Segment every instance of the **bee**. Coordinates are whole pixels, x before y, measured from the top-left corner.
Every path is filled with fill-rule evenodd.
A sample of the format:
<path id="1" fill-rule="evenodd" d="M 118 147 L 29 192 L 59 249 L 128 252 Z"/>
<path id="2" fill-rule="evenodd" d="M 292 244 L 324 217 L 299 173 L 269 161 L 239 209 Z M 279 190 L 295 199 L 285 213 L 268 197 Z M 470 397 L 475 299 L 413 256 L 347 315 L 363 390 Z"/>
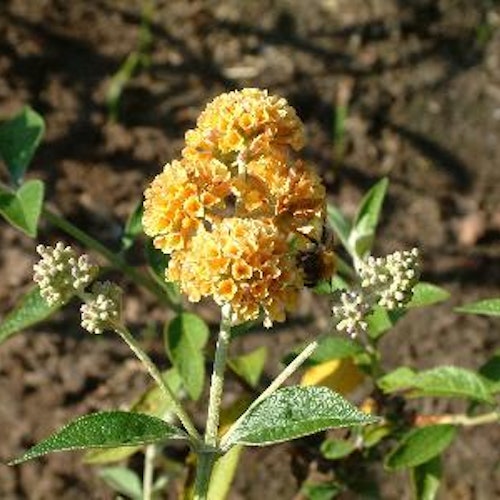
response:
<path id="1" fill-rule="evenodd" d="M 333 233 L 325 221 L 322 225 L 319 240 L 301 232 L 300 234 L 310 241 L 309 247 L 298 252 L 297 257 L 297 266 L 303 271 L 304 285 L 307 287 L 313 288 L 318 285 L 321 281 L 330 279 L 334 273 L 335 269 L 335 255 L 333 249 Z"/>

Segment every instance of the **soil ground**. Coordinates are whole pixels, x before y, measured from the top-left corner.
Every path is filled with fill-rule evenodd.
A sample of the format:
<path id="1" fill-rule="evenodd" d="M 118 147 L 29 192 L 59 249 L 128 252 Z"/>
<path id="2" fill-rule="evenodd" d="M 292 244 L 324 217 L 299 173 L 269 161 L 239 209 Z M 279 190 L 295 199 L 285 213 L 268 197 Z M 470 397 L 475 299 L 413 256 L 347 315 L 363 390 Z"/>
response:
<path id="1" fill-rule="evenodd" d="M 28 103 L 45 116 L 48 131 L 29 174 L 47 181 L 49 201 L 70 219 L 107 244 L 116 247 L 121 226 L 152 176 L 179 153 L 185 133 L 209 98 L 229 89 L 253 86 L 286 96 L 305 122 L 309 140 L 306 156 L 315 163 L 326 181 L 330 198 L 351 216 L 363 191 L 384 175 L 391 183 L 376 251 L 382 253 L 417 245 L 423 253 L 423 277 L 452 291 L 452 303 L 409 316 L 383 341 L 384 363 L 388 368 L 403 362 L 419 369 L 447 363 L 476 369 L 499 347 L 499 321 L 452 314 L 452 305 L 500 293 L 500 10 L 497 0 L 357 0 L 157 1 L 153 10 L 151 63 L 131 80 L 121 99 L 119 123 L 109 122 L 105 99 L 111 77 L 138 43 L 142 1 L 3 0 L 0 5 L 0 116 L 9 116 Z M 0 461 L 12 457 L 73 417 L 89 411 L 123 405 L 145 388 L 148 379 L 119 342 L 110 335 L 97 339 L 84 334 L 76 321 L 76 310 L 69 308 L 52 321 L 14 337 L 0 347 Z M 77 454 L 60 454 L 10 469 L 0 464 L 0 499 L 107 499 L 113 496 Z M 446 455 L 442 499 L 500 499 L 499 426 L 464 430 Z M 232 499 L 297 499 L 297 462 L 300 446 L 294 444 L 248 451 L 233 488 Z M 35 242 L 0 223 L 0 313 L 7 312 L 30 283 Z M 255 336 L 248 344 L 264 343 L 274 348 L 267 373 L 292 344 L 324 325 L 326 310 L 308 296 L 295 321 L 274 333 Z M 134 329 L 139 331 L 150 320 L 166 319 L 151 300 L 130 287 L 126 314 Z M 383 478 L 383 499 L 409 498 L 403 475 Z M 341 105 L 347 105 L 343 150 L 334 139 L 334 118 Z M 62 236 L 45 224 L 39 238 L 46 243 Z M 149 339 L 148 350 L 161 361 L 161 341 Z M 208 307 L 201 312 L 214 322 L 214 311 Z M 318 319 L 311 324 L 305 320 L 312 315 Z"/>

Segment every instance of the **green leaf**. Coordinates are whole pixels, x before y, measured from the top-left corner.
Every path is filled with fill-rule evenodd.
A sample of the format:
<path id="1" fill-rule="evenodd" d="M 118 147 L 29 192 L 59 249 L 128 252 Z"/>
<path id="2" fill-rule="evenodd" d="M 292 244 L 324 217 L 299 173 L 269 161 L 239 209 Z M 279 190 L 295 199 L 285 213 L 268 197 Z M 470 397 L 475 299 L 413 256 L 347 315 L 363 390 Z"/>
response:
<path id="1" fill-rule="evenodd" d="M 379 388 L 383 390 L 384 392 L 389 393 L 402 390 L 407 389 L 413 386 L 415 379 L 417 375 L 414 371 L 407 367 L 403 366 L 398 368 L 391 372 L 390 372 L 377 380 L 377 384 Z"/>
<path id="2" fill-rule="evenodd" d="M 208 494 L 207 496 L 208 500 L 224 500 L 227 496 L 230 490 L 231 485 L 235 475 L 243 447 L 241 446 L 235 446 L 217 460 L 210 478 L 210 482 Z"/>
<path id="3" fill-rule="evenodd" d="M 131 412 L 144 414 L 160 418 L 164 418 L 171 409 L 171 404 L 157 384 L 154 384 L 141 395 L 138 399 L 131 407 Z M 101 464 L 117 462 L 129 457 L 141 449 L 141 445 L 135 446 L 122 446 L 113 448 L 97 449 L 88 450 L 85 454 L 84 459 L 84 463 Z M 182 382 L 176 370 L 172 368 L 162 373 L 162 377 L 173 392 L 178 395 Z"/>
<path id="4" fill-rule="evenodd" d="M 437 497 L 441 476 L 441 463 L 439 455 L 434 457 L 434 458 L 416 467 L 412 471 L 412 482 L 415 500 L 433 500 Z"/>
<path id="5" fill-rule="evenodd" d="M 450 296 L 449 292 L 442 288 L 433 284 L 424 282 L 418 282 L 413 289 L 413 293 L 412 298 L 406 307 L 411 308 L 429 306 L 447 300 Z"/>
<path id="6" fill-rule="evenodd" d="M 500 316 L 500 298 L 496 298 L 492 299 L 488 299 L 464 305 L 455 309 L 455 311 L 463 313 L 483 315 L 494 316 Z"/>
<path id="7" fill-rule="evenodd" d="M 193 400 L 197 400 L 200 396 L 203 389 L 205 378 L 205 363 L 203 350 L 209 337 L 209 329 L 205 322 L 197 315 L 190 313 L 181 313 L 174 318 L 168 325 L 165 330 L 164 335 L 166 349 L 171 360 L 178 372 L 188 393 Z"/>
<path id="8" fill-rule="evenodd" d="M 256 387 L 258 383 L 264 367 L 267 356 L 267 347 L 261 347 L 249 353 L 238 357 L 229 359 L 228 362 L 229 367 L 252 387 Z"/>
<path id="9" fill-rule="evenodd" d="M 353 228 L 349 236 L 349 247 L 354 250 L 355 255 L 361 258 L 365 257 L 371 250 L 382 207 L 385 197 L 388 185 L 388 181 L 385 177 L 372 187 L 363 198 L 353 223 Z"/>
<path id="10" fill-rule="evenodd" d="M 98 474 L 101 479 L 116 492 L 127 496 L 134 500 L 142 500 L 142 482 L 135 472 L 125 467 L 119 466 L 115 466 L 113 467 L 106 467 L 99 470 Z"/>
<path id="11" fill-rule="evenodd" d="M 0 324 L 0 343 L 4 341 L 12 335 L 47 318 L 61 307 L 61 304 L 50 306 L 47 303 L 41 296 L 38 287 L 32 287 L 23 297 L 17 305 L 4 319 Z"/>
<path id="12" fill-rule="evenodd" d="M 311 356 L 306 361 L 303 366 L 312 366 L 324 363 L 324 362 L 336 359 L 340 359 L 348 357 L 352 357 L 363 352 L 363 348 L 353 340 L 329 334 L 320 337 L 318 340 L 318 346 Z M 301 345 L 295 349 L 282 360 L 285 365 L 287 365 L 304 349 L 305 345 Z"/>
<path id="13" fill-rule="evenodd" d="M 302 495 L 308 500 L 331 500 L 337 497 L 341 493 L 343 489 L 341 485 L 332 481 L 320 483 L 307 482 L 302 486 L 301 491 Z"/>
<path id="14" fill-rule="evenodd" d="M 138 235 L 142 232 L 142 226 L 143 206 L 142 199 L 135 207 L 125 224 L 121 240 L 121 246 L 123 251 L 127 250 L 132 247 L 133 244 Z"/>
<path id="15" fill-rule="evenodd" d="M 500 391 L 500 350 L 497 350 L 491 358 L 479 369 L 479 373 L 485 380 L 488 385 L 490 392 L 495 393 Z"/>
<path id="16" fill-rule="evenodd" d="M 48 438 L 29 449 L 24 455 L 11 461 L 8 465 L 14 465 L 53 452 L 67 451 L 91 448 L 103 448 L 121 446 L 131 446 L 150 443 L 172 439 L 187 439 L 187 435 L 182 430 L 157 418 L 138 413 L 119 411 L 106 411 L 91 414 L 79 418 L 68 424 Z"/>
<path id="17" fill-rule="evenodd" d="M 15 192 L 8 192 L 3 189 L 0 193 L 0 214 L 11 224 L 24 232 L 31 237 L 35 237 L 37 233 L 38 220 L 42 209 L 44 194 L 44 185 L 42 181 L 38 180 L 32 180 L 25 183 Z"/>
<path id="18" fill-rule="evenodd" d="M 402 367 L 384 376 L 377 381 L 378 386 L 385 392 L 391 392 L 411 389 L 407 396 L 416 397 L 427 396 L 450 397 L 466 398 L 478 401 L 488 402 L 492 402 L 492 398 L 487 381 L 473 371 L 462 368 L 451 366 L 442 366 L 418 373 L 413 372 L 410 368 Z"/>
<path id="19" fill-rule="evenodd" d="M 321 445 L 320 450 L 322 454 L 326 459 L 331 460 L 337 460 L 345 457 L 353 452 L 356 448 L 352 442 L 340 439 L 335 439 L 331 438 L 324 441 Z"/>
<path id="20" fill-rule="evenodd" d="M 332 204 L 328 204 L 327 209 L 327 217 L 328 221 L 332 228 L 334 232 L 339 238 L 343 245 L 346 250 L 351 254 L 348 239 L 349 241 L 349 235 L 351 231 L 351 226 L 349 222 L 335 205 Z"/>
<path id="21" fill-rule="evenodd" d="M 228 447 L 237 444 L 245 444 L 251 446 L 262 446 L 290 440 L 322 431 L 329 428 L 351 427 L 376 422 L 377 418 L 360 411 L 340 395 L 324 387 L 307 387 L 293 386 L 280 389 L 252 409 L 234 430 L 230 430 L 227 442 Z"/>
<path id="22" fill-rule="evenodd" d="M 26 106 L 13 118 L 5 122 L 0 125 L 0 155 L 3 159 L 6 165 L 10 175 L 15 185 L 20 183 L 31 160 L 40 142 L 44 132 L 45 127 L 43 118 L 35 111 L 31 107 Z"/>
<path id="23" fill-rule="evenodd" d="M 406 434 L 397 446 L 386 458 L 385 464 L 388 469 L 399 469 L 409 467 L 415 467 L 425 463 L 442 453 L 452 442 L 456 434 L 456 427 L 452 425 L 436 425 L 414 429 Z"/>
<path id="24" fill-rule="evenodd" d="M 380 338 L 398 322 L 405 314 L 405 309 L 399 309 L 388 311 L 379 305 L 374 306 L 372 311 L 366 318 L 368 335 L 373 339 L 376 340 Z"/>
<path id="25" fill-rule="evenodd" d="M 419 373 L 414 381 L 414 385 L 417 390 L 416 396 L 443 396 L 465 398 L 486 402 L 492 402 L 492 397 L 488 389 L 487 383 L 476 372 L 462 368 L 451 366 L 444 366 L 435 368 Z"/>

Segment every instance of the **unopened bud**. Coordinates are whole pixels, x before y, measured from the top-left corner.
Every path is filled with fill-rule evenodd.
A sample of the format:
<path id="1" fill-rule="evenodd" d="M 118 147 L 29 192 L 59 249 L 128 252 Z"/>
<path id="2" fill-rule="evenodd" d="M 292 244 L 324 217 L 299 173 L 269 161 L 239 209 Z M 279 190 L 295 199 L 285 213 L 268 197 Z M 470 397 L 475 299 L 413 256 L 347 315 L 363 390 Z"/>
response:
<path id="1" fill-rule="evenodd" d="M 106 282 L 98 282 L 93 285 L 92 290 L 86 303 L 81 306 L 81 324 L 83 328 L 91 333 L 98 334 L 102 333 L 108 329 L 112 329 L 114 324 L 120 321 L 121 311 L 122 289 L 117 285 L 108 281 Z"/>
<path id="2" fill-rule="evenodd" d="M 67 302 L 76 292 L 81 291 L 92 282 L 98 273 L 98 266 L 91 264 L 87 255 L 77 256 L 75 251 L 69 246 L 65 246 L 62 242 L 58 242 L 54 247 L 38 245 L 36 250 L 42 258 L 34 265 L 34 280 L 39 286 L 41 295 L 49 305 L 53 305 Z"/>

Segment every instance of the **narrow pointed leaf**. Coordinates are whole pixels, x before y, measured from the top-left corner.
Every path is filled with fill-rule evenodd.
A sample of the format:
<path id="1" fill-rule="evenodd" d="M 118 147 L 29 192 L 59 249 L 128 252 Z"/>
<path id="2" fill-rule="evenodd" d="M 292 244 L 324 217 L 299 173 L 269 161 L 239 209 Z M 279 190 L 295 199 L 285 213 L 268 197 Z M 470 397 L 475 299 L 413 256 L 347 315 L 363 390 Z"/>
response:
<path id="1" fill-rule="evenodd" d="M 0 125 L 0 154 L 7 167 L 14 184 L 19 184 L 22 179 L 29 164 L 40 142 L 43 135 L 45 126 L 43 118 L 34 110 L 27 106 L 13 118 L 5 122 Z"/>
<path id="2" fill-rule="evenodd" d="M 143 393 L 133 404 L 130 409 L 131 412 L 144 414 L 164 419 L 171 407 L 170 403 L 166 398 L 162 390 L 155 383 Z M 140 450 L 142 445 L 135 446 L 123 446 L 111 448 L 99 449 L 91 449 L 86 452 L 84 458 L 84 463 L 102 464 L 118 462 L 127 458 Z M 171 368 L 161 374 L 167 384 L 174 393 L 178 394 L 182 384 L 179 376 L 175 369 Z"/>
<path id="3" fill-rule="evenodd" d="M 8 192 L 4 191 L 0 192 L 0 214 L 11 224 L 24 232 L 31 237 L 35 237 L 37 233 L 37 227 L 42 208 L 44 193 L 44 183 L 38 180 L 32 180 L 25 183 L 19 188 L 17 192 Z"/>
<path id="4" fill-rule="evenodd" d="M 62 306 L 58 305 L 49 306 L 45 300 L 41 296 L 38 287 L 34 287 L 24 295 L 18 304 L 3 320 L 0 324 L 0 343 L 4 341 L 12 335 L 47 318 Z"/>
<path id="5" fill-rule="evenodd" d="M 132 446 L 142 444 L 146 444 L 169 439 L 188 439 L 183 431 L 157 418 L 142 414 L 122 411 L 106 411 L 92 414 L 81 417 L 68 424 L 48 438 L 34 446 L 20 457 L 10 462 L 11 466 L 49 453 L 63 451 L 92 448 L 103 448 L 121 446 Z"/>
<path id="6" fill-rule="evenodd" d="M 349 235 L 351 230 L 351 226 L 349 222 L 335 205 L 331 204 L 328 204 L 327 211 L 327 215 L 328 221 L 332 228 L 334 232 L 339 238 L 343 245 L 346 250 L 350 253 L 349 241 Z"/>
<path id="7" fill-rule="evenodd" d="M 441 461 L 439 456 L 437 456 L 428 461 L 416 467 L 412 470 L 412 479 L 414 495 L 416 500 L 433 500 L 437 497 L 441 476 Z"/>
<path id="8" fill-rule="evenodd" d="M 397 469 L 417 466 L 427 462 L 441 453 L 451 444 L 456 434 L 456 427 L 452 425 L 435 425 L 411 430 L 387 457 L 385 463 L 386 467 L 390 469 Z"/>
<path id="9" fill-rule="evenodd" d="M 369 253 L 372 246 L 382 207 L 385 197 L 388 185 L 388 180 L 384 178 L 372 187 L 365 195 L 362 200 L 354 221 L 352 230 L 349 236 L 349 247 L 354 250 L 355 254 L 361 258 Z"/>
<path id="10" fill-rule="evenodd" d="M 250 411 L 230 435 L 227 443 L 227 447 L 237 444 L 244 444 L 252 446 L 262 446 L 285 441 L 316 433 L 329 428 L 348 427 L 372 423 L 378 420 L 376 417 L 363 413 L 341 396 L 324 387 L 305 387 L 293 386 L 278 390 Z"/>
<path id="11" fill-rule="evenodd" d="M 200 396 L 203 389 L 205 378 L 205 363 L 203 351 L 209 336 L 209 330 L 207 325 L 201 318 L 194 314 L 188 313 L 181 313 L 174 318 L 167 326 L 164 337 L 167 351 L 174 366 L 177 370 L 181 378 L 186 389 L 193 400 L 197 400 Z"/>
<path id="12" fill-rule="evenodd" d="M 425 282 L 418 282 L 413 289 L 413 295 L 406 307 L 410 308 L 423 307 L 428 306 L 445 301 L 450 297 L 450 293 L 444 289 L 436 285 Z"/>
<path id="13" fill-rule="evenodd" d="M 500 316 L 500 298 L 489 299 L 483 300 L 469 304 L 464 305 L 455 309 L 457 312 L 473 314 L 493 316 Z"/>

